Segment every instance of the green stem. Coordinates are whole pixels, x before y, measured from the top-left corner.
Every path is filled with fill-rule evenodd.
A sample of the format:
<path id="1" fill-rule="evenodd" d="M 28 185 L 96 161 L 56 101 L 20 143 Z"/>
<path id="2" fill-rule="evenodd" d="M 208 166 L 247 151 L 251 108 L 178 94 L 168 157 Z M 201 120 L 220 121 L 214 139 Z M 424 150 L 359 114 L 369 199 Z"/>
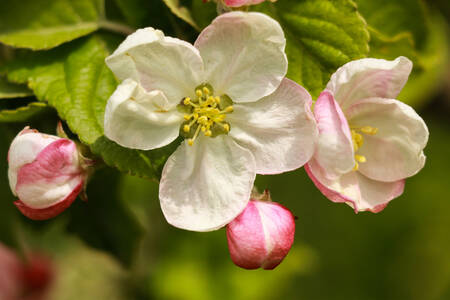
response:
<path id="1" fill-rule="evenodd" d="M 135 30 L 135 29 L 126 25 L 110 21 L 106 20 L 102 20 L 99 22 L 99 26 L 102 30 L 103 29 L 117 33 L 124 35 L 129 35 L 136 31 Z"/>

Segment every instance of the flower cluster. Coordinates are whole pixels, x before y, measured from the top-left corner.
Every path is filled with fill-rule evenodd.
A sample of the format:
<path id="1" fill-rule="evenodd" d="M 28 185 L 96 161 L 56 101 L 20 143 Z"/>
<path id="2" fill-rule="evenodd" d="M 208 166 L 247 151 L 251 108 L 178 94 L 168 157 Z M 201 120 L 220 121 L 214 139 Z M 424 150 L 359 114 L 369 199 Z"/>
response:
<path id="1" fill-rule="evenodd" d="M 321 192 L 332 201 L 348 203 L 355 211 L 379 212 L 393 199 L 403 193 L 405 179 L 417 173 L 425 164 L 423 150 L 428 140 L 428 131 L 424 122 L 412 108 L 395 99 L 407 81 L 413 65 L 405 56 L 392 61 L 368 58 L 350 62 L 338 69 L 314 104 L 308 92 L 298 84 L 286 78 L 288 63 L 285 51 L 286 42 L 282 28 L 277 22 L 264 14 L 234 11 L 221 15 L 202 31 L 193 45 L 152 28 L 140 29 L 129 36 L 106 60 L 106 64 L 121 82 L 107 103 L 104 121 L 104 132 L 109 139 L 126 148 L 145 150 L 160 148 L 177 140 L 184 139 L 166 163 L 161 176 L 159 191 L 160 204 L 167 221 L 174 226 L 192 231 L 212 231 L 227 225 L 227 237 L 232 260 L 241 267 L 272 269 L 278 265 L 292 246 L 295 229 L 294 217 L 288 209 L 272 201 L 262 201 L 251 196 L 256 174 L 276 174 L 297 169 L 305 165 L 306 172 Z M 86 170 L 74 143 L 69 140 L 41 134 L 26 128 L 13 141 L 9 155 L 9 176 L 12 192 L 21 199 L 14 203 L 27 216 L 33 219 L 45 219 L 56 215 L 69 206 L 79 193 L 86 180 Z M 231 7 L 260 3 L 264 0 L 225 0 L 225 4 Z"/>

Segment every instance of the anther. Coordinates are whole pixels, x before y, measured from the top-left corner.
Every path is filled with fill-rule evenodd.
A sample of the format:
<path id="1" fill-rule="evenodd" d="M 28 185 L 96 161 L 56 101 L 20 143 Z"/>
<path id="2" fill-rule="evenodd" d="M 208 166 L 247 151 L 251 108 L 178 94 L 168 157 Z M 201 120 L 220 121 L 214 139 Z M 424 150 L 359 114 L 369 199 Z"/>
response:
<path id="1" fill-rule="evenodd" d="M 207 87 L 203 87 L 203 93 L 207 95 L 211 94 L 210 93 L 209 89 Z"/>
<path id="2" fill-rule="evenodd" d="M 188 139 L 188 141 L 187 141 L 189 146 L 192 146 L 194 142 L 194 140 L 192 139 Z"/>
<path id="3" fill-rule="evenodd" d="M 224 111 L 224 112 L 229 113 L 233 112 L 234 111 L 233 106 L 229 105 L 231 106 L 226 107 Z"/>
<path id="4" fill-rule="evenodd" d="M 365 163 L 366 161 L 366 157 L 361 155 L 355 155 L 355 160 L 356 160 L 361 163 Z"/>
<path id="5" fill-rule="evenodd" d="M 187 122 L 191 117 L 192 115 L 185 114 L 184 117 L 184 118 Z"/>
<path id="6" fill-rule="evenodd" d="M 212 135 L 212 131 L 210 130 L 209 130 L 205 132 L 205 136 L 210 137 Z"/>
<path id="7" fill-rule="evenodd" d="M 362 132 L 369 135 L 374 135 L 378 132 L 378 128 L 373 127 L 369 126 L 365 126 L 360 129 L 361 131 Z"/>
<path id="8" fill-rule="evenodd" d="M 197 89 L 196 92 L 196 96 L 200 98 L 201 96 L 202 98 L 203 94 L 201 90 L 199 89 Z"/>
<path id="9" fill-rule="evenodd" d="M 355 164 L 353 168 L 353 171 L 358 171 L 359 167 L 359 166 L 358 162 L 355 162 Z"/>
<path id="10" fill-rule="evenodd" d="M 190 131 L 190 126 L 188 125 L 184 125 L 183 130 L 185 131 L 183 132 L 187 132 L 186 133 Z"/>
<path id="11" fill-rule="evenodd" d="M 230 131 L 230 127 L 229 124 L 224 124 L 223 129 L 224 127 L 224 130 L 228 133 Z"/>
<path id="12" fill-rule="evenodd" d="M 183 100 L 183 104 L 185 105 L 189 105 L 191 103 L 191 99 L 188 97 L 187 97 Z"/>

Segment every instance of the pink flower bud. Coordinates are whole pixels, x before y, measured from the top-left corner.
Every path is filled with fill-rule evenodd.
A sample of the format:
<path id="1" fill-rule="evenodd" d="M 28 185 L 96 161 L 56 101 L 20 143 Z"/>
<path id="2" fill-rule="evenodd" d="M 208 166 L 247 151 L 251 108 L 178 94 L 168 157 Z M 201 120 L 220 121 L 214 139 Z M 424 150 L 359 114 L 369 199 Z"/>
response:
<path id="1" fill-rule="evenodd" d="M 25 260 L 20 259 L 17 254 L 0 243 L 0 300 L 42 300 L 47 299 L 48 292 L 51 287 L 54 277 L 54 270 L 53 265 L 48 257 L 35 253 L 27 254 Z"/>
<path id="2" fill-rule="evenodd" d="M 56 216 L 71 205 L 83 187 L 86 175 L 80 164 L 80 160 L 76 145 L 72 140 L 40 133 L 27 127 L 15 137 L 10 147 L 8 155 L 9 168 L 8 173 L 9 181 L 12 193 L 20 199 L 13 202 L 23 214 L 33 220 L 45 220 Z"/>
<path id="3" fill-rule="evenodd" d="M 288 253 L 294 241 L 295 226 L 294 217 L 288 209 L 278 203 L 262 201 L 251 200 L 240 215 L 227 225 L 227 236 L 229 249 L 231 258 L 236 265 L 246 269 L 256 269 L 260 267 L 267 270 L 275 268 L 284 258 Z"/>
<path id="4" fill-rule="evenodd" d="M 253 5 L 261 3 L 267 0 L 224 0 L 225 4 L 230 7 L 237 7 L 249 5 Z M 270 2 L 274 2 L 278 0 L 269 0 Z"/>

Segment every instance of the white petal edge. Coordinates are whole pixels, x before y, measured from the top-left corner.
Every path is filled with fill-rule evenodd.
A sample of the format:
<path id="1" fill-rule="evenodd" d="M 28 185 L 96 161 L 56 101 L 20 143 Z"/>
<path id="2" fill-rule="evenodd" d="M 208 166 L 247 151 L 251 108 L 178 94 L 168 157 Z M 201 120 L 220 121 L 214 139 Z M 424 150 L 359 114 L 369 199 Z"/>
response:
<path id="1" fill-rule="evenodd" d="M 404 189 L 405 180 L 401 180 L 392 182 L 386 182 L 376 181 L 366 177 L 362 174 L 356 171 L 352 171 L 337 178 L 332 180 L 327 179 L 321 167 L 313 160 L 305 165 L 305 170 L 316 186 L 320 190 L 322 194 L 330 200 L 337 203 L 345 203 L 354 209 L 356 213 L 363 211 L 368 211 L 376 213 L 380 212 L 387 206 L 389 202 L 402 194 Z"/>
<path id="2" fill-rule="evenodd" d="M 366 157 L 367 161 L 359 165 L 359 171 L 366 176 L 375 180 L 389 182 L 394 181 L 413 176 L 423 168 L 426 159 L 423 150 L 427 143 L 429 135 L 428 129 L 422 118 L 409 106 L 397 100 L 392 99 L 370 98 L 359 102 L 350 107 L 347 114 L 350 124 L 357 127 L 368 126 L 376 127 L 379 131 L 374 135 L 364 135 L 364 143 L 357 153 Z"/>
<path id="3" fill-rule="evenodd" d="M 369 97 L 396 98 L 406 83 L 412 68 L 412 63 L 407 57 L 398 57 L 396 60 L 390 61 L 382 59 L 368 58 L 352 61 L 342 66 L 332 75 L 330 80 L 327 85 L 326 89 L 332 93 L 344 112 L 350 106 L 358 101 Z"/>
<path id="4" fill-rule="evenodd" d="M 188 146 L 185 141 L 169 158 L 164 167 L 161 178 L 159 193 L 161 207 L 168 223 L 179 228 L 195 231 L 210 231 L 218 229 L 224 226 L 234 219 L 247 206 L 255 178 L 255 163 L 252 153 L 238 145 L 229 137 L 221 135 L 215 138 L 200 136 L 195 142 L 193 146 Z"/>
<path id="5" fill-rule="evenodd" d="M 254 102 L 274 92 L 278 87 L 287 72 L 287 58 L 284 51 L 286 42 L 283 31 L 278 22 L 264 14 L 258 13 L 230 12 L 217 17 L 212 23 L 202 31 L 194 44 L 199 50 L 205 64 L 206 79 L 214 88 L 216 94 L 226 94 L 235 102 Z"/>
<path id="6" fill-rule="evenodd" d="M 147 93 L 138 83 L 128 78 L 120 84 L 108 101 L 105 112 L 104 129 L 106 137 L 124 147 L 135 149 L 148 150 L 162 147 L 170 143 L 178 137 L 179 133 L 179 127 L 182 122 L 182 115 L 177 111 L 175 107 L 169 105 L 167 99 L 164 94 L 160 91 L 155 90 Z"/>
<path id="7" fill-rule="evenodd" d="M 181 101 L 183 97 L 187 96 L 192 97 L 196 86 L 203 82 L 204 77 L 203 62 L 198 50 L 192 45 L 184 41 L 174 38 L 165 36 L 161 31 L 150 28 L 144 28 L 137 31 L 128 37 L 113 54 L 106 58 L 106 63 L 120 81 L 130 78 L 140 83 L 147 91 L 156 90 L 162 90 L 171 104 L 175 105 Z"/>
<path id="8" fill-rule="evenodd" d="M 250 150 L 255 157 L 257 174 L 276 174 L 297 169 L 305 164 L 313 154 L 318 133 L 316 123 L 310 107 L 312 103 L 311 96 L 303 87 L 288 79 L 284 79 L 276 91 L 270 95 L 263 98 L 256 102 L 235 104 L 234 111 L 227 119 L 232 126 L 229 135 L 245 148 Z"/>
<path id="9" fill-rule="evenodd" d="M 8 171 L 8 177 L 11 190 L 14 195 L 17 196 L 16 190 L 17 178 L 17 174 L 20 168 L 24 165 L 33 162 L 41 151 L 51 143 L 59 139 L 58 137 L 41 133 L 35 132 L 25 127 L 15 138 L 11 143 L 8 154 L 8 162 L 9 166 Z"/>

